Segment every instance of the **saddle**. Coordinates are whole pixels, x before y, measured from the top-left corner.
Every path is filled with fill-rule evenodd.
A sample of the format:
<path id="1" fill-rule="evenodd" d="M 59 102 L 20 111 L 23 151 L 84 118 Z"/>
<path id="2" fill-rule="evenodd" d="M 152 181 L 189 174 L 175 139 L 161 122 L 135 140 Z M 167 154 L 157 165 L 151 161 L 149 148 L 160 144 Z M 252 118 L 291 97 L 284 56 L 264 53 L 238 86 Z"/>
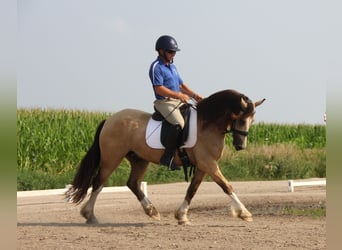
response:
<path id="1" fill-rule="evenodd" d="M 180 147 L 183 146 L 187 140 L 189 136 L 190 120 L 191 109 L 191 105 L 189 104 L 185 104 L 180 107 L 180 111 L 183 117 L 184 121 L 184 127 L 179 138 L 177 147 L 178 149 L 178 153 L 182 163 L 185 177 L 185 179 L 188 183 L 188 165 L 190 168 L 190 176 L 194 173 L 195 169 L 195 167 L 191 162 L 184 148 Z M 167 145 L 166 138 L 168 133 L 170 129 L 173 125 L 168 122 L 162 115 L 159 111 L 155 109 L 155 111 L 152 115 L 152 119 L 156 121 L 161 121 L 162 125 L 160 135 L 160 141 L 163 146 Z"/>
<path id="2" fill-rule="evenodd" d="M 180 107 L 180 111 L 183 117 L 184 121 L 184 127 L 181 134 L 180 139 L 178 142 L 178 147 L 180 147 L 186 143 L 184 142 L 188 139 L 189 133 L 189 129 L 190 125 L 189 120 L 190 122 L 190 111 L 191 105 L 187 104 L 185 104 Z M 161 113 L 154 108 L 156 110 L 155 111 L 152 115 L 152 119 L 158 121 L 162 121 L 162 125 L 160 137 L 161 142 L 165 147 L 166 143 L 166 136 L 169 131 L 170 127 L 174 126 L 168 122 L 162 115 Z"/>

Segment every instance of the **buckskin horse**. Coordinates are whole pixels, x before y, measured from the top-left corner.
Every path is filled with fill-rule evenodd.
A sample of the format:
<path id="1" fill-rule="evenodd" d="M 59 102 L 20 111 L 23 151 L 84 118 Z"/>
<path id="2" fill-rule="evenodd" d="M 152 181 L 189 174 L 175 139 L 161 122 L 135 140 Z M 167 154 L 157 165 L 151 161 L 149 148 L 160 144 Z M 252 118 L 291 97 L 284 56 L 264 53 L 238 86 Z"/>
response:
<path id="1" fill-rule="evenodd" d="M 88 224 L 98 223 L 94 213 L 94 206 L 98 195 L 109 177 L 125 157 L 131 165 L 131 170 L 127 185 L 137 198 L 147 215 L 160 221 L 160 214 L 149 199 L 145 195 L 139 186 L 150 162 L 158 164 L 164 150 L 152 148 L 147 145 L 145 135 L 148 122 L 151 117 L 150 113 L 132 109 L 124 109 L 114 114 L 106 120 L 102 121 L 98 126 L 93 143 L 81 162 L 72 184 L 65 194 L 68 201 L 78 204 L 84 200 L 87 194 L 88 188 L 92 186 L 92 191 L 88 200 L 82 207 L 80 212 Z M 246 149 L 248 131 L 253 121 L 256 107 L 263 103 L 265 99 L 253 103 L 248 97 L 234 90 L 223 90 L 213 94 L 197 103 L 197 140 L 194 146 L 185 149 L 191 163 L 196 167 L 183 202 L 175 213 L 178 224 L 190 224 L 187 215 L 191 201 L 205 176 L 209 175 L 223 190 L 232 200 L 232 214 L 246 221 L 252 221 L 252 215 L 238 198 L 233 189 L 221 172 L 217 162 L 222 155 L 225 143 L 225 134 L 231 131 L 235 150 Z M 174 162 L 180 166 L 182 162 L 177 152 Z"/>

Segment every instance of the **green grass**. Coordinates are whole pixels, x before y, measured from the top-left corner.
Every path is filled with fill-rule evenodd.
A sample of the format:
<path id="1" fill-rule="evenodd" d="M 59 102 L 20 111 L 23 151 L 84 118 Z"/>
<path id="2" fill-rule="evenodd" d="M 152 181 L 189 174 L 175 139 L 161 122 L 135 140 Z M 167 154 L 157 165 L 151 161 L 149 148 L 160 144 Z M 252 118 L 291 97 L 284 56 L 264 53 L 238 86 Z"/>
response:
<path id="1" fill-rule="evenodd" d="M 225 176 L 229 176 L 231 180 L 272 180 L 295 179 L 301 179 L 315 177 L 326 177 L 326 153 L 325 148 L 302 148 L 294 144 L 285 144 L 263 145 L 250 143 L 246 150 L 237 152 L 231 147 L 225 150 L 220 162 L 221 170 Z"/>
<path id="2" fill-rule="evenodd" d="M 63 110 L 17 109 L 17 190 L 27 190 L 57 188 L 62 188 L 71 182 L 80 161 L 92 143 L 95 131 L 100 121 L 107 118 L 110 114 L 106 113 Z M 219 164 L 224 175 L 230 180 L 264 180 L 305 178 L 326 176 L 326 128 L 322 125 L 304 125 L 264 124 L 254 124 L 250 130 L 247 149 L 239 152 L 235 151 L 231 145 L 231 136 L 227 135 L 226 146 Z M 183 171 L 169 172 L 166 167 L 151 164 L 145 176 L 144 180 L 150 183 L 166 183 L 184 181 Z M 125 159 L 108 180 L 107 186 L 125 185 L 131 168 Z"/>
<path id="3" fill-rule="evenodd" d="M 316 207 L 305 208 L 301 209 L 288 206 L 284 206 L 286 207 L 283 210 L 283 215 L 300 216 L 307 216 L 315 218 L 319 218 L 327 216 L 326 215 L 326 206 Z"/>
<path id="4" fill-rule="evenodd" d="M 94 113 L 77 111 L 55 110 L 40 110 L 36 109 L 28 110 L 23 110 L 19 109 L 17 113 L 17 146 L 18 170 L 39 170 L 56 174 L 62 173 L 74 168 L 76 162 L 80 160 L 88 149 L 93 139 L 96 127 L 101 120 L 107 118 L 109 114 L 103 113 Z"/>
<path id="5" fill-rule="evenodd" d="M 252 126 L 249 131 L 249 143 L 252 144 L 270 145 L 279 144 L 293 144 L 301 148 L 326 148 L 326 127 L 322 125 L 316 125 L 298 124 L 294 125 L 284 124 L 271 124 L 259 123 Z M 227 136 L 226 144 L 231 144 L 232 138 Z"/>

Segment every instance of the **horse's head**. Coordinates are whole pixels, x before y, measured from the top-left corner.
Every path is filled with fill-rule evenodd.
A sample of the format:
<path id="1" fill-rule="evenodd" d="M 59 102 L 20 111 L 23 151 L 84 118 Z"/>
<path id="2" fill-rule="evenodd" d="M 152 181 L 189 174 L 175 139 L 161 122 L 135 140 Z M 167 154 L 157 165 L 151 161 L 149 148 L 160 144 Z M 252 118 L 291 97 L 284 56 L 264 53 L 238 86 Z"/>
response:
<path id="1" fill-rule="evenodd" d="M 254 119 L 255 109 L 265 101 L 264 99 L 254 103 L 246 96 L 234 90 L 224 90 L 215 93 L 199 102 L 197 105 L 198 117 L 202 124 L 202 129 L 209 127 L 215 128 L 216 132 L 221 133 L 225 131 L 231 132 L 233 136 L 233 144 L 237 150 L 245 149 L 247 144 L 247 137 L 249 129 Z"/>
<path id="2" fill-rule="evenodd" d="M 230 130 L 227 132 L 231 132 L 233 137 L 233 144 L 236 150 L 241 150 L 246 148 L 247 144 L 247 138 L 249 129 L 254 120 L 254 116 L 256 107 L 262 104 L 265 100 L 266 99 L 263 99 L 254 103 L 247 97 L 243 95 L 241 95 L 240 109 L 238 113 L 232 113 L 231 118 L 232 121 L 230 125 Z"/>

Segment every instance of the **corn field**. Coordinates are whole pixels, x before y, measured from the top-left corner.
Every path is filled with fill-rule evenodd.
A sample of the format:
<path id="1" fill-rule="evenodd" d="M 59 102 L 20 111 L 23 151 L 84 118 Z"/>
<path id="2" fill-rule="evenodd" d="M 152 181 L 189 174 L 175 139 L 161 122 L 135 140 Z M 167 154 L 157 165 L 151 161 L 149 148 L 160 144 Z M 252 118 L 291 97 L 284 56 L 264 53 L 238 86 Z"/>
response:
<path id="1" fill-rule="evenodd" d="M 107 113 L 66 110 L 17 109 L 17 190 L 25 190 L 55 188 L 60 188 L 71 182 L 76 171 L 78 164 L 92 143 L 95 130 L 100 121 L 106 118 L 111 114 Z M 326 142 L 326 127 L 322 125 L 305 125 L 269 124 L 259 123 L 252 126 L 248 137 L 248 145 L 247 150 L 236 152 L 231 145 L 232 139 L 230 135 L 226 136 L 226 148 L 219 164 L 224 175 L 231 180 L 274 179 L 319 177 L 325 176 Z M 179 181 L 183 181 L 184 177 L 182 171 L 169 172 L 165 167 L 152 164 L 144 178 L 150 183 L 161 183 Z M 125 185 L 130 171 L 128 162 L 124 160 L 118 169 L 109 180 L 107 185 Z"/>

